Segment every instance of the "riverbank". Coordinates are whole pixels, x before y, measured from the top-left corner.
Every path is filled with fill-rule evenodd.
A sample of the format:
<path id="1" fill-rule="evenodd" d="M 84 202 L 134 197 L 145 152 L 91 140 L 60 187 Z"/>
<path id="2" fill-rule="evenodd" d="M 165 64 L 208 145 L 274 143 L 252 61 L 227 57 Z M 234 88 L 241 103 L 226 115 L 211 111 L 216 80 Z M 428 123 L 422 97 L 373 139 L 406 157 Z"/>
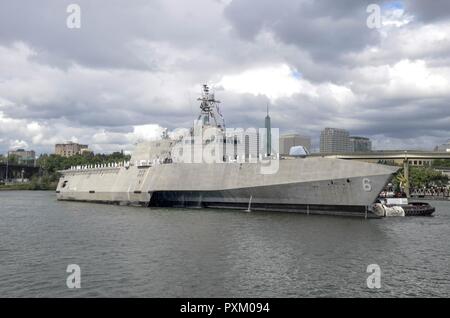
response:
<path id="1" fill-rule="evenodd" d="M 0 185 L 0 191 L 9 191 L 24 190 L 28 191 L 32 190 L 47 191 L 55 191 L 56 189 L 57 183 L 44 184 L 28 183 L 14 183 L 16 184 Z"/>

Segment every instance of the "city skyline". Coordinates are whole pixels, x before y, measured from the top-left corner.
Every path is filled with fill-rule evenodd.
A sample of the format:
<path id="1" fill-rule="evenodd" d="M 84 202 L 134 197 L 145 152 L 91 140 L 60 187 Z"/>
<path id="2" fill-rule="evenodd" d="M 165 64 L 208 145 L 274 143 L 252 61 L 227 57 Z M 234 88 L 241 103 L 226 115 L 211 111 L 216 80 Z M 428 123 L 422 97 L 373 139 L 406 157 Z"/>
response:
<path id="1" fill-rule="evenodd" d="M 380 1 L 382 24 L 380 28 L 369 28 L 367 7 L 372 1 L 350 1 L 338 4 L 334 1 L 282 1 L 282 5 L 266 1 L 194 1 L 188 4 L 170 1 L 136 1 L 124 10 L 115 1 L 105 5 L 101 2 L 94 3 L 77 0 L 81 11 L 81 28 L 69 29 L 66 24 L 68 1 L 47 1 L 32 3 L 26 1 L 2 2 L 0 8 L 0 153 L 16 148 L 34 149 L 37 153 L 52 152 L 54 144 L 68 140 L 93 145 L 96 152 L 130 151 L 138 140 L 158 137 L 163 129 L 188 128 L 199 111 L 195 100 L 204 82 L 211 84 L 222 103 L 221 109 L 229 127 L 263 127 L 267 102 L 271 105 L 272 126 L 280 128 L 281 133 L 293 131 L 313 137 L 312 144 L 318 145 L 320 131 L 325 127 L 334 126 L 346 129 L 358 136 L 365 136 L 373 140 L 373 149 L 431 149 L 449 140 L 450 61 L 447 57 L 450 49 L 450 11 L 446 2 Z M 24 19 L 16 19 L 11 12 L 22 12 Z"/>
<path id="2" fill-rule="evenodd" d="M 423 150 L 425 149 L 402 148 L 404 149 L 376 149 L 372 148 L 372 141 L 370 138 L 363 136 L 358 136 L 350 135 L 350 132 L 342 128 L 325 127 L 320 134 L 318 143 L 312 143 L 311 140 L 316 139 L 292 130 L 279 134 L 278 138 L 279 140 L 279 148 L 280 154 L 288 154 L 287 145 L 283 145 L 285 138 L 293 139 L 288 142 L 292 146 L 296 146 L 301 145 L 306 147 L 311 152 L 315 153 L 324 152 L 326 153 L 331 151 L 323 151 L 320 148 L 322 143 L 320 140 L 323 133 L 328 130 L 338 130 L 347 132 L 348 145 L 345 146 L 347 150 L 333 151 L 330 153 L 351 152 L 377 151 L 390 150 Z M 60 143 L 56 144 L 55 143 L 53 151 L 37 153 L 36 158 L 41 154 L 54 154 L 66 156 L 60 152 L 64 152 L 64 150 L 58 150 L 57 147 L 76 145 L 81 146 L 89 152 L 94 152 L 89 149 L 89 145 L 84 145 L 81 143 L 70 141 Z M 431 150 L 441 152 L 448 152 L 450 148 L 450 139 L 445 143 L 440 144 L 425 150 Z M 22 151 L 28 151 L 35 152 L 33 148 L 26 149 L 19 147 L 8 149 L 4 154 L 0 152 L 0 156 L 4 156 L 11 152 Z M 359 141 L 362 141 L 369 144 L 366 145 L 356 145 L 354 144 Z M 115 150 L 105 153 L 124 152 L 124 149 Z M 154 140 L 161 139 L 161 136 L 157 136 L 150 140 Z M 75 151 L 70 155 L 80 154 Z M 362 146 L 364 149 L 354 149 Z M 132 152 L 127 150 L 125 153 L 129 154 Z M 293 141 L 299 139 L 302 141 Z M 96 145 L 90 145 L 95 148 Z M 169 133 L 177 133 L 173 131 Z"/>

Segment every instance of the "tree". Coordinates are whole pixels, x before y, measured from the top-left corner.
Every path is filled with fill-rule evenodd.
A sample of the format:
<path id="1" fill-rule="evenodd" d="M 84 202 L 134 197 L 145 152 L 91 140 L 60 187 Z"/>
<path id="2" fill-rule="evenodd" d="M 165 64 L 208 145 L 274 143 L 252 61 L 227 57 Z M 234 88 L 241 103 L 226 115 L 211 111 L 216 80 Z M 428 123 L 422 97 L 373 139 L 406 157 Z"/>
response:
<path id="1" fill-rule="evenodd" d="M 435 167 L 450 167 L 450 159 L 435 159 L 434 161 L 433 159 L 432 166 Z"/>
<path id="2" fill-rule="evenodd" d="M 15 155 L 8 155 L 7 158 L 7 162 L 10 164 L 15 165 L 19 163 L 19 157 Z"/>
<path id="3" fill-rule="evenodd" d="M 448 177 L 440 172 L 428 167 L 410 167 L 409 174 L 409 181 L 411 187 L 428 187 L 434 185 L 439 186 L 448 185 Z M 404 186 L 406 180 L 404 176 L 403 169 L 401 169 L 396 175 L 393 180 L 393 182 L 396 188 Z"/>
<path id="4" fill-rule="evenodd" d="M 76 155 L 69 157 L 65 157 L 53 154 L 44 154 L 40 156 L 38 160 L 38 164 L 42 169 L 44 176 L 49 176 L 52 181 L 55 181 L 59 179 L 59 175 L 58 171 L 68 169 L 72 166 L 94 165 L 99 164 L 104 164 L 125 161 L 129 161 L 131 156 L 129 155 L 125 155 L 120 152 L 115 152 L 109 155 L 105 154 L 99 154 L 87 156 L 85 155 Z"/>

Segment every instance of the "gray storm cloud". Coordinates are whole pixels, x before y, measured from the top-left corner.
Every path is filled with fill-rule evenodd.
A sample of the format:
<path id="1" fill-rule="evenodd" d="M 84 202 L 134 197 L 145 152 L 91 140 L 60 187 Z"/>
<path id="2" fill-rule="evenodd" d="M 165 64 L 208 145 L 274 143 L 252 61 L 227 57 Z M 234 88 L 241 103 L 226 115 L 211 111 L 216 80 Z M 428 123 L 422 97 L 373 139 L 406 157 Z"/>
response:
<path id="1" fill-rule="evenodd" d="M 163 126 L 172 129 L 190 126 L 199 111 L 196 99 L 202 83 L 207 82 L 215 88 L 228 127 L 263 127 L 266 104 L 270 104 L 273 125 L 281 130 L 311 135 L 316 143 L 321 129 L 326 126 L 343 127 L 355 134 L 372 137 L 377 148 L 432 148 L 450 138 L 450 91 L 450 20 L 447 1 L 380 1 L 384 23 L 380 29 L 369 29 L 366 24 L 368 1 L 251 0 L 135 1 L 75 1 L 81 8 L 81 29 L 66 28 L 67 5 L 74 2 L 57 0 L 29 1 L 1 1 L 0 8 L 0 153 L 19 146 L 32 148 L 40 152 L 51 152 L 55 142 L 74 140 L 90 144 L 95 151 L 107 152 L 132 149 L 134 143 L 144 138 L 156 138 Z"/>

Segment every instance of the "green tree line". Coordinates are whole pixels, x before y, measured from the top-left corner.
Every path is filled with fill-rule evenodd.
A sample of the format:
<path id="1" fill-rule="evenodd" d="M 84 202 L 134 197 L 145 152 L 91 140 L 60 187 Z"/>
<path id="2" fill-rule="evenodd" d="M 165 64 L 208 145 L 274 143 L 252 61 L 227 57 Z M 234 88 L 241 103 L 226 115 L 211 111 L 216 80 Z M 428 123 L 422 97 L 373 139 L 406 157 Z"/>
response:
<path id="1" fill-rule="evenodd" d="M 420 187 L 439 186 L 443 186 L 447 185 L 449 180 L 447 176 L 436 170 L 430 167 L 409 167 L 409 177 L 410 187 Z M 396 174 L 393 180 L 394 185 L 398 189 L 401 183 L 405 183 L 404 172 L 401 168 Z"/>
<path id="2" fill-rule="evenodd" d="M 450 159 L 435 159 L 434 161 L 433 159 L 432 166 L 435 167 L 450 167 Z"/>
<path id="3" fill-rule="evenodd" d="M 37 163 L 45 173 L 54 175 L 59 170 L 63 170 L 68 169 L 72 166 L 85 165 L 90 165 L 112 163 L 117 162 L 126 161 L 130 160 L 131 155 L 126 155 L 121 152 L 115 152 L 111 154 L 80 155 L 76 155 L 69 157 L 65 157 L 53 154 L 43 154 L 38 158 Z"/>
<path id="4" fill-rule="evenodd" d="M 55 189 L 58 181 L 60 177 L 60 173 L 57 171 L 68 169 L 72 166 L 87 165 L 103 164 L 126 161 L 130 161 L 131 155 L 126 155 L 121 152 L 115 152 L 111 154 L 80 155 L 76 155 L 69 157 L 65 157 L 53 154 L 41 154 L 36 163 L 40 168 L 39 173 L 31 178 L 30 183 L 26 184 L 3 185 L 1 188 L 6 189 L 10 188 L 12 189 L 35 190 L 42 190 Z"/>

